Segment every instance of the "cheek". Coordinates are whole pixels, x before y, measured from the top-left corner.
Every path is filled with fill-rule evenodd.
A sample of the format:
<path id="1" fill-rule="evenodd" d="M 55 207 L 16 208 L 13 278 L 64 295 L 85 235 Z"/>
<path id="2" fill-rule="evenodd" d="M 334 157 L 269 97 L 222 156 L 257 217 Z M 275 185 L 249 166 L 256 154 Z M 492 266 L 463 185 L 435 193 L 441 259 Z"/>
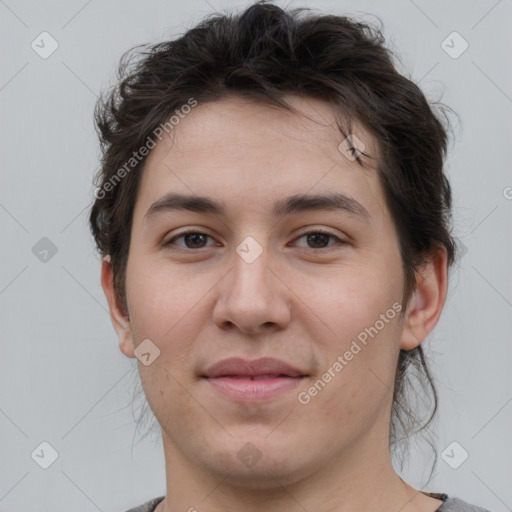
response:
<path id="1" fill-rule="evenodd" d="M 327 408 L 333 407 L 344 414 L 364 415 L 367 405 L 380 403 L 391 396 L 394 388 L 394 377 L 399 348 L 401 297 L 401 267 L 397 265 L 384 266 L 375 261 L 365 265 L 344 269 L 330 279 L 323 280 L 318 288 L 323 293 L 315 295 L 316 305 L 310 308 L 320 311 L 319 315 L 329 327 L 330 331 L 320 337 L 313 332 L 309 333 L 322 353 L 322 372 L 331 368 L 336 376 L 333 380 L 333 385 L 327 384 L 332 390 L 325 395 L 325 404 Z M 342 364 L 343 369 L 337 372 L 333 367 L 339 357 L 343 358 Z M 341 394 L 345 402 L 341 411 L 339 400 Z M 363 409 L 353 410 L 361 405 L 365 405 Z"/>
<path id="2" fill-rule="evenodd" d="M 375 325 L 375 320 L 367 327 L 361 328 L 358 333 L 364 336 L 340 336 L 335 346 L 330 346 L 329 355 L 325 360 L 327 365 L 322 368 L 322 374 L 318 375 L 312 384 L 323 390 L 311 402 L 324 416 L 326 422 L 337 428 L 343 424 L 348 432 L 355 427 L 363 433 L 362 427 L 375 424 L 376 418 L 386 416 L 391 405 L 393 394 L 396 364 L 398 355 L 397 342 L 398 324 L 396 317 L 380 330 Z M 323 389 L 319 380 L 327 383 Z M 330 368 L 335 377 L 331 377 L 329 373 Z"/>
<path id="3" fill-rule="evenodd" d="M 146 398 L 154 415 L 165 432 L 182 446 L 187 446 L 186 440 L 193 436 L 196 444 L 207 443 L 202 438 L 204 434 L 205 412 L 194 399 L 193 394 L 183 391 L 190 386 L 183 377 L 172 367 L 168 363 L 164 357 L 159 357 L 151 366 L 145 367 L 139 365 L 140 371 L 140 377 Z"/>
<path id="4" fill-rule="evenodd" d="M 140 376 L 145 395 L 154 414 L 162 426 L 173 424 L 173 434 L 186 436 L 187 432 L 180 429 L 195 429 L 195 425 L 200 425 L 204 420 L 190 394 L 183 391 L 194 383 L 194 376 L 191 370 L 191 361 L 195 345 L 194 342 L 202 328 L 194 309 L 209 287 L 203 288 L 201 281 L 197 278 L 190 281 L 170 267 L 164 268 L 158 264 L 151 264 L 148 257 L 145 261 L 133 259 L 128 262 L 126 286 L 132 332 L 136 346 L 144 339 L 150 339 L 160 350 L 159 356 L 148 366 L 138 363 Z M 174 419 L 181 418 L 179 422 Z"/>
<path id="5" fill-rule="evenodd" d="M 401 269 L 386 269 L 377 263 L 370 263 L 343 267 L 337 272 L 321 279 L 314 279 L 310 282 L 304 282 L 303 293 L 316 303 L 311 305 L 332 331 L 331 341 L 338 339 L 346 342 L 353 339 L 380 320 L 380 316 L 392 309 L 386 317 L 386 331 L 391 320 L 397 316 L 393 304 L 400 302 L 402 285 Z M 316 293 L 311 294 L 311 287 L 315 287 Z"/>
<path id="6" fill-rule="evenodd" d="M 189 317 L 194 307 L 198 303 L 208 290 L 208 283 L 197 276 L 189 276 L 175 267 L 152 261 L 148 256 L 144 262 L 142 258 L 134 257 L 128 264 L 126 286 L 132 329 L 137 342 L 148 337 L 160 345 L 169 340 L 181 340 L 188 337 L 186 332 L 182 332 L 185 326 L 191 323 Z M 180 331 L 180 336 L 175 335 Z"/>

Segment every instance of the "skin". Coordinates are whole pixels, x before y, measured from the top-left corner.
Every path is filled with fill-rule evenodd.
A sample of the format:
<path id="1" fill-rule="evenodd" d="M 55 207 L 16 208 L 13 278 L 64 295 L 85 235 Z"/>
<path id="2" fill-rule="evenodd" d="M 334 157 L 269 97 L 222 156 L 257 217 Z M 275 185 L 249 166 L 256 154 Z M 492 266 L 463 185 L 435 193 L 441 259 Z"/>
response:
<path id="1" fill-rule="evenodd" d="M 337 149 L 344 137 L 336 127 L 331 107 L 321 100 L 288 96 L 287 101 L 307 116 L 234 97 L 196 106 L 149 154 L 135 205 L 126 278 L 127 312 L 122 311 L 114 293 L 112 269 L 107 256 L 102 263 L 102 282 L 122 352 L 130 358 L 142 340 L 149 338 L 161 352 L 151 365 L 138 364 L 146 397 L 162 429 L 168 493 L 157 512 L 176 512 L 196 508 L 199 512 L 280 510 L 287 511 L 435 511 L 442 503 L 403 482 L 391 465 L 388 437 L 396 363 L 400 349 L 410 350 L 420 344 L 437 323 L 446 298 L 447 266 L 445 249 L 440 249 L 417 273 L 417 287 L 411 301 L 306 405 L 297 400 L 298 393 L 311 387 L 350 347 L 357 335 L 372 325 L 396 303 L 401 304 L 404 283 L 397 234 L 375 169 L 363 169 Z M 299 388 L 263 402 L 238 402 L 219 394 L 200 376 L 209 365 L 229 357 L 274 357 L 285 361 L 309 374 Z M 369 218 L 342 211 L 303 211 L 275 219 L 272 212 L 273 202 L 293 194 L 327 193 L 340 192 L 363 204 Z M 170 191 L 212 197 L 226 204 L 226 216 L 177 210 L 161 212 L 147 221 L 143 218 L 153 203 Z M 235 250 L 250 235 L 264 250 L 250 265 Z M 366 146 L 365 152 L 377 158 L 379 148 L 370 133 L 355 123 L 352 130 Z M 242 463 L 236 453 L 250 441 L 262 457 L 250 468 Z M 168 246 L 163 245 L 189 228 L 209 236 L 197 239 L 181 237 Z M 310 241 L 305 234 L 326 230 L 334 236 Z M 377 166 L 375 158 L 366 163 Z"/>

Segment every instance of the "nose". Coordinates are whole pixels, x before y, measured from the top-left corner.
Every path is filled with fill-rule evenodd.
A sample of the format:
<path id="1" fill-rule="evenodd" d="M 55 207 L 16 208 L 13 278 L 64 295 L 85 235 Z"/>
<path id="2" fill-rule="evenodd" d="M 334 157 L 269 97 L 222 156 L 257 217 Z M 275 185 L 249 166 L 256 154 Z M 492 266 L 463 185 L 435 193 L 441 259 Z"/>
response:
<path id="1" fill-rule="evenodd" d="M 233 255 L 233 268 L 219 284 L 219 295 L 213 311 L 213 320 L 218 327 L 225 330 L 236 328 L 247 334 L 265 334 L 286 328 L 290 322 L 291 316 L 291 303 L 292 293 L 286 284 L 285 276 L 280 275 L 279 268 L 271 262 L 268 254 L 265 249 L 253 262 L 248 262 L 235 251 Z"/>

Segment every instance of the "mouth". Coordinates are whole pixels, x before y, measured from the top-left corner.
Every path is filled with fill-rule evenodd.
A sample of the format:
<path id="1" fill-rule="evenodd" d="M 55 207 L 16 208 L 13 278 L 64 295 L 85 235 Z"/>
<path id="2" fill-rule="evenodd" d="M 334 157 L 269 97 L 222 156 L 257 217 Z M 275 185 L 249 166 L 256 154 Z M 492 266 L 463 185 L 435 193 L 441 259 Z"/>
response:
<path id="1" fill-rule="evenodd" d="M 231 358 L 219 362 L 207 369 L 202 376 L 214 390 L 224 396 L 236 401 L 258 401 L 272 399 L 296 388 L 308 375 L 297 368 L 277 359 L 265 358 L 252 361 L 236 358 Z"/>

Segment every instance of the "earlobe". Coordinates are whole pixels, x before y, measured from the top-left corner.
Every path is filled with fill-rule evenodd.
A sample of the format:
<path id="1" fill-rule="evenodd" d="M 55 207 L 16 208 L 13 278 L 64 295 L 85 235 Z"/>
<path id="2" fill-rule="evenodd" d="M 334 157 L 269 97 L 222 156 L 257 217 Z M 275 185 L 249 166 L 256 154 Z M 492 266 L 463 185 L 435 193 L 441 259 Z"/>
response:
<path id="1" fill-rule="evenodd" d="M 437 251 L 421 269 L 416 275 L 416 288 L 405 313 L 403 332 L 401 338 L 400 348 L 404 350 L 412 350 L 421 344 L 437 323 L 445 303 L 447 291 L 447 253 L 445 247 L 440 247 Z"/>
<path id="2" fill-rule="evenodd" d="M 111 320 L 118 337 L 120 350 L 125 355 L 132 358 L 135 357 L 134 352 L 134 346 L 133 339 L 129 317 L 125 313 L 118 303 L 117 296 L 114 289 L 113 272 L 109 256 L 105 256 L 102 261 L 101 280 L 102 287 L 108 302 Z"/>

